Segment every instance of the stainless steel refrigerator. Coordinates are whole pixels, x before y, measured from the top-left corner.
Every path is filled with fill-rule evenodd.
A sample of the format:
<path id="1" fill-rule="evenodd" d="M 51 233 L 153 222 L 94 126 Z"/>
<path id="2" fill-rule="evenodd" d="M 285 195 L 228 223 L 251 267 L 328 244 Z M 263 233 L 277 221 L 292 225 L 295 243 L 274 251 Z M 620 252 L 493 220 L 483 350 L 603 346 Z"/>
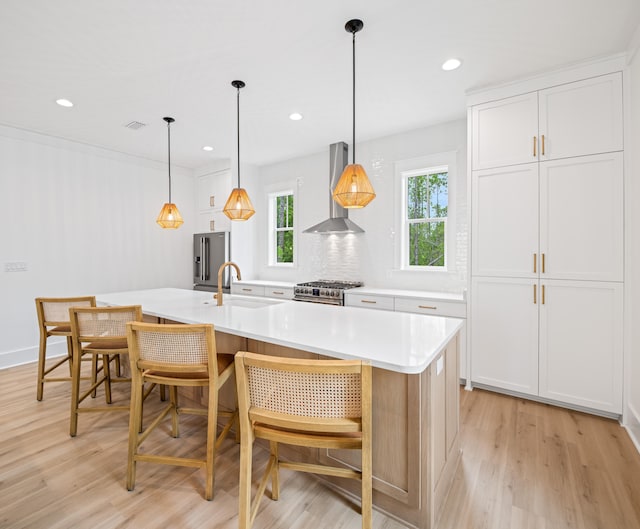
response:
<path id="1" fill-rule="evenodd" d="M 194 290 L 217 291 L 218 285 L 217 277 L 219 267 L 224 263 L 230 259 L 230 234 L 227 230 L 223 232 L 217 232 L 194 234 L 194 259 L 193 268 Z M 228 293 L 230 290 L 230 270 L 227 266 L 223 272 L 222 281 L 223 292 Z"/>

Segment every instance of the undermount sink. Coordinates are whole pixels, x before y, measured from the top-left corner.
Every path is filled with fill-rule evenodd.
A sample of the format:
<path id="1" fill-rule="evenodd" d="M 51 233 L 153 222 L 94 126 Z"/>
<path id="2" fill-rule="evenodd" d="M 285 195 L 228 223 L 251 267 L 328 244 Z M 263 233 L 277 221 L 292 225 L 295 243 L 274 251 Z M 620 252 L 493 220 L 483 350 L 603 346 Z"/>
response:
<path id="1" fill-rule="evenodd" d="M 223 295 L 223 306 L 228 305 L 252 309 L 265 307 L 271 305 L 283 303 L 279 300 L 260 298 L 256 298 L 238 297 L 231 295 Z"/>

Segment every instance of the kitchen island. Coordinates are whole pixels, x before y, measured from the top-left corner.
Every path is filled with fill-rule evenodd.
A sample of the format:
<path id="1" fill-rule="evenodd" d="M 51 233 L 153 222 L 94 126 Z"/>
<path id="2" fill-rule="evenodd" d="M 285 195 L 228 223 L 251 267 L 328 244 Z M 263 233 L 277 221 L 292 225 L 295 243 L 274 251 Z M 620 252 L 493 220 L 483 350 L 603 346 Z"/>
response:
<path id="1" fill-rule="evenodd" d="M 388 312 L 273 299 L 226 295 L 222 306 L 217 306 L 212 293 L 168 288 L 105 294 L 96 297 L 100 305 L 141 304 L 147 321 L 214 324 L 218 351 L 228 353 L 246 350 L 259 353 L 306 358 L 365 359 L 373 365 L 373 469 L 374 507 L 412 527 L 430 529 L 434 526 L 443 505 L 459 460 L 458 344 L 462 320 L 405 313 Z M 355 458 L 347 451 L 291 448 L 285 455 L 290 458 L 357 466 Z M 337 478 L 323 477 L 336 490 L 353 497 L 358 497 L 359 484 Z M 232 402 L 234 395 L 221 395 L 221 402 Z"/>

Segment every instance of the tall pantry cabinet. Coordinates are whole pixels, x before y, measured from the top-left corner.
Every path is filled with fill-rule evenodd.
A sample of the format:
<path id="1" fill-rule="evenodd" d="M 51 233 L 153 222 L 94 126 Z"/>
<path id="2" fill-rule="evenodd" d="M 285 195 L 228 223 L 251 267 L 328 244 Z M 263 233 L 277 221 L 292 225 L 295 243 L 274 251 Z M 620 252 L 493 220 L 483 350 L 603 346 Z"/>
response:
<path id="1" fill-rule="evenodd" d="M 623 160 L 622 73 L 618 71 L 559 83 L 499 99 L 486 91 L 486 101 L 470 105 L 471 173 L 471 295 L 470 346 L 472 383 L 479 384 L 611 414 L 622 413 Z"/>

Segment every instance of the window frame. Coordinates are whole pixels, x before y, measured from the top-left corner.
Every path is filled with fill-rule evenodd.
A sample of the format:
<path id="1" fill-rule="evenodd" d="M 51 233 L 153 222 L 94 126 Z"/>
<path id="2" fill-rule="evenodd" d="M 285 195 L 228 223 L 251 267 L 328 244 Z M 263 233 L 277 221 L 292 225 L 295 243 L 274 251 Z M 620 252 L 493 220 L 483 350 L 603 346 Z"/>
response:
<path id="1" fill-rule="evenodd" d="M 289 188 L 268 193 L 268 234 L 267 238 L 268 242 L 268 265 L 278 267 L 295 267 L 297 259 L 297 233 L 295 228 L 296 224 L 297 214 L 296 208 L 297 204 L 295 189 Z M 277 199 L 283 196 L 293 196 L 293 224 L 291 227 L 279 228 L 277 226 L 276 212 L 277 206 Z M 292 262 L 289 263 L 277 261 L 277 233 L 282 231 L 291 231 L 293 235 L 293 243 Z"/>
<path id="2" fill-rule="evenodd" d="M 455 271 L 456 214 L 455 189 L 456 175 L 456 151 L 450 151 L 396 162 L 395 173 L 396 208 L 395 221 L 395 240 L 396 270 L 427 273 L 450 272 Z M 408 182 L 411 177 L 441 173 L 447 171 L 447 216 L 421 219 L 408 219 Z M 409 249 L 410 225 L 418 223 L 432 223 L 435 222 L 444 222 L 445 232 L 444 266 L 435 266 L 409 265 Z"/>

